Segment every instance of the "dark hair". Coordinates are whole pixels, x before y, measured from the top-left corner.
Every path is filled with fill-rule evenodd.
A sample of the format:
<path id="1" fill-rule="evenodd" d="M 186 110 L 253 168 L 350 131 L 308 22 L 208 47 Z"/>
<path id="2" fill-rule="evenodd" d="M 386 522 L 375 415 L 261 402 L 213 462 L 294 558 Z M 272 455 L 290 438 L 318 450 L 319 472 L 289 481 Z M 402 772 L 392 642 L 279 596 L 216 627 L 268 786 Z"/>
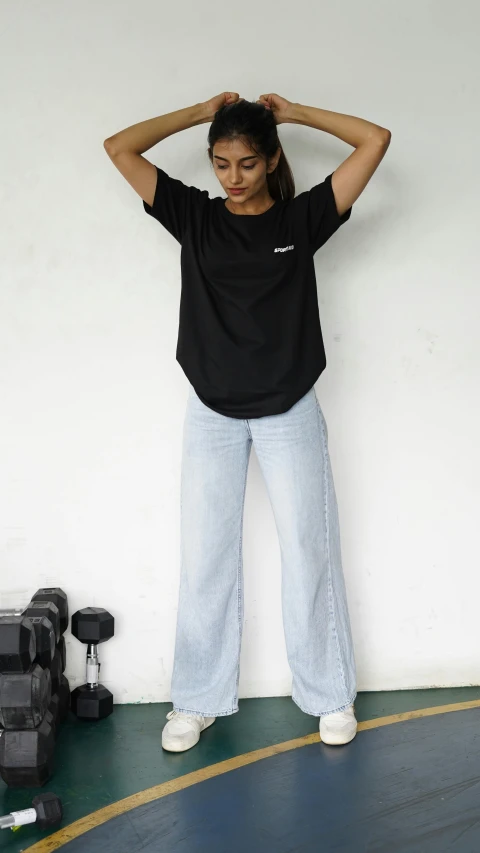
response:
<path id="1" fill-rule="evenodd" d="M 276 153 L 280 144 L 275 119 L 272 111 L 261 104 L 240 99 L 232 104 L 222 106 L 215 114 L 214 119 L 210 126 L 208 134 L 208 156 L 213 163 L 213 148 L 215 143 L 220 140 L 232 140 L 239 139 L 265 158 L 268 162 Z M 270 195 L 276 200 L 288 200 L 295 197 L 295 186 L 292 171 L 282 148 L 277 166 L 272 173 L 267 173 L 267 184 Z"/>

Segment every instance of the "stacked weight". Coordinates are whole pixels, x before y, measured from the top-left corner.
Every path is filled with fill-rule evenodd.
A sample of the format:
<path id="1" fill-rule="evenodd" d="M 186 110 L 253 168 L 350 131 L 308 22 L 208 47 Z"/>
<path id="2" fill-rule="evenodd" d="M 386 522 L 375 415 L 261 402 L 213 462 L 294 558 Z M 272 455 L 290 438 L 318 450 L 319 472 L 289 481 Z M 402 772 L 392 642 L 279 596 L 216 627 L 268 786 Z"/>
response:
<path id="1" fill-rule="evenodd" d="M 0 775 L 7 785 L 15 787 L 42 787 L 52 776 L 55 742 L 59 727 L 67 715 L 70 702 L 70 688 L 65 676 L 66 656 L 64 634 L 69 622 L 67 597 L 61 588 L 44 588 L 38 590 L 27 607 L 22 611 L 0 612 Z"/>

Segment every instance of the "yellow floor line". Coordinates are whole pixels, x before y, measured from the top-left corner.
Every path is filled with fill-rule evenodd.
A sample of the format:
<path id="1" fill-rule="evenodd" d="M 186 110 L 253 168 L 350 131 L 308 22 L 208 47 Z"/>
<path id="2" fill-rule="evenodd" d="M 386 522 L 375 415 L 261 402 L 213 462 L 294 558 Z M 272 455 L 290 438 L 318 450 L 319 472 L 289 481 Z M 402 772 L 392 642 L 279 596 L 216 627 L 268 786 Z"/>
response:
<path id="1" fill-rule="evenodd" d="M 278 754 L 311 744 L 320 742 L 319 730 L 311 734 L 250 752 L 223 761 L 149 788 L 104 807 L 76 821 L 25 849 L 23 853 L 50 853 L 72 840 L 111 819 L 135 808 L 232 770 Z M 410 720 L 456 711 L 466 710 L 480 707 L 480 699 L 470 701 L 410 711 L 361 722 L 357 725 L 359 732 Z"/>

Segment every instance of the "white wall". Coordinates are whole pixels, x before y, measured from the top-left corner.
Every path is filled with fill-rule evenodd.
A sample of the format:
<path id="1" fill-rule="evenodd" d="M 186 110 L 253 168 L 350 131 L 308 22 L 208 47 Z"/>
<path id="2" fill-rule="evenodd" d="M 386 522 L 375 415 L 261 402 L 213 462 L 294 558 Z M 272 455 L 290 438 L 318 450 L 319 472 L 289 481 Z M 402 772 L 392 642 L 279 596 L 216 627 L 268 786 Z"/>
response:
<path id="1" fill-rule="evenodd" d="M 351 219 L 316 256 L 320 308 L 329 365 L 315 387 L 327 420 L 341 521 L 344 562 L 361 690 L 478 684 L 480 405 L 479 279 L 478 268 L 479 8 L 477 2 L 385 2 L 310 3 L 162 4 L 150 0 L 70 3 L 3 0 L 0 27 L 1 130 L 0 451 L 0 606 L 27 602 L 37 586 L 58 584 L 68 592 L 71 610 L 90 605 L 107 607 L 116 617 L 116 636 L 102 648 L 102 679 L 119 702 L 167 701 L 170 697 L 179 571 L 179 497 L 182 429 L 189 383 L 175 359 L 180 291 L 179 244 L 143 211 L 142 202 L 106 157 L 102 140 L 124 127 L 233 89 L 251 100 L 272 90 L 294 101 L 365 117 L 393 131 L 388 154 L 355 206 Z M 239 697 L 286 695 L 292 688 L 281 624 L 279 549 L 273 516 L 253 449 L 245 505 L 244 554 L 246 613 Z M 284 124 L 279 131 L 300 192 L 324 179 L 353 149 L 338 139 L 308 127 Z M 175 177 L 223 196 L 206 156 L 207 124 L 166 139 L 145 155 Z M 71 686 L 84 682 L 84 648 L 67 636 Z"/>

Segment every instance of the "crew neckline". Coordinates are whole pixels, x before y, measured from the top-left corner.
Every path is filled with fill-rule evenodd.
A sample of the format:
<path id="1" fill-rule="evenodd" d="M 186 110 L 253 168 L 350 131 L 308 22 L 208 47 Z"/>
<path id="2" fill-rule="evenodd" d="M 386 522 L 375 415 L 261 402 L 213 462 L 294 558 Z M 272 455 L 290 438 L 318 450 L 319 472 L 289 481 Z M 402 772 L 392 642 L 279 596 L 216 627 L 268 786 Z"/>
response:
<path id="1" fill-rule="evenodd" d="M 222 205 L 224 209 L 228 215 L 237 218 L 249 218 L 249 219 L 265 217 L 269 213 L 277 207 L 279 200 L 277 199 L 272 206 L 265 211 L 259 214 L 236 214 L 229 210 L 226 206 L 226 202 L 228 199 L 228 197 L 224 198 L 222 196 Z"/>

